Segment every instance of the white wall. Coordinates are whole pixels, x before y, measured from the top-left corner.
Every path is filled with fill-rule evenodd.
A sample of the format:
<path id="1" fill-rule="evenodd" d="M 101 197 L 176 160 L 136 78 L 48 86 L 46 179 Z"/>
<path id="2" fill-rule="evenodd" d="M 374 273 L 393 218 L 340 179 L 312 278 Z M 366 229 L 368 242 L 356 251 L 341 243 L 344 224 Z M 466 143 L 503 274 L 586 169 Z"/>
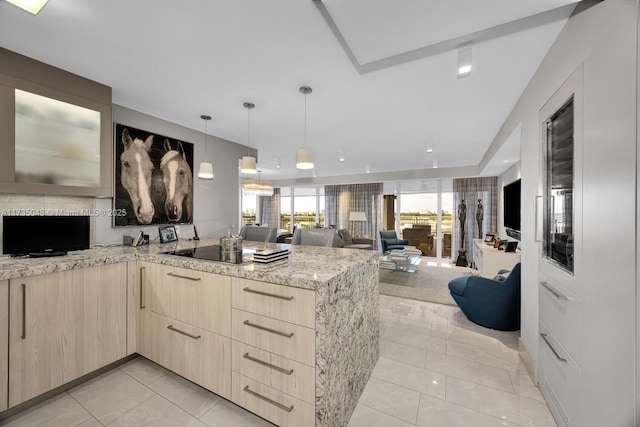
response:
<path id="1" fill-rule="evenodd" d="M 565 26 L 493 142 L 492 149 L 501 146 L 518 125 L 522 124 L 521 164 L 522 186 L 522 340 L 536 364 L 538 359 L 538 289 L 537 276 L 540 247 L 535 241 L 535 196 L 542 194 L 540 184 L 540 137 L 539 110 L 579 65 L 584 64 L 584 153 L 582 173 L 575 179 L 583 179 L 583 254 L 585 298 L 583 324 L 585 362 L 582 393 L 585 410 L 589 413 L 589 425 L 632 425 L 629 410 L 635 400 L 635 351 L 636 254 L 635 250 L 636 140 L 637 6 L 637 0 L 610 0 L 605 2 L 585 1 L 578 4 L 576 11 Z M 611 246 L 604 243 L 611 240 L 622 243 Z"/>

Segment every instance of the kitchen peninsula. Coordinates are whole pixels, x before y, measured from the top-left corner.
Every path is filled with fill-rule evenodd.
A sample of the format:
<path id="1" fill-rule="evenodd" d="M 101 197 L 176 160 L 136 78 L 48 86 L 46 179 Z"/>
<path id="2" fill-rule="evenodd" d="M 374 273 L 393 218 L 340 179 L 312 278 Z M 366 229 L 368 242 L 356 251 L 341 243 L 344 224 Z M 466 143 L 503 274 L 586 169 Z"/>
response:
<path id="1" fill-rule="evenodd" d="M 10 408 L 135 353 L 141 354 L 278 425 L 302 425 L 329 426 L 346 425 L 378 358 L 378 256 L 376 252 L 292 245 L 288 259 L 264 265 L 252 262 L 252 250 L 281 247 L 281 245 L 246 242 L 243 264 L 231 264 L 170 255 L 165 252 L 217 244 L 219 240 L 202 238 L 199 242 L 185 241 L 139 247 L 111 247 L 75 252 L 63 257 L 30 259 L 0 257 L 0 304 L 8 304 L 8 319 L 3 318 L 0 341 L 0 358 L 0 366 L 10 366 L 9 397 L 1 396 Z M 60 378 L 57 383 L 45 385 L 30 372 L 41 360 L 29 360 L 29 340 L 37 339 L 41 322 L 50 323 L 55 316 L 47 318 L 35 314 L 54 309 L 73 312 L 75 306 L 51 307 L 57 298 L 65 298 L 79 293 L 90 308 L 78 310 L 88 318 L 76 323 L 84 326 L 85 349 L 78 343 L 53 339 L 47 341 L 76 348 L 53 349 L 48 353 L 63 354 L 58 361 L 48 361 L 47 371 L 65 368 L 72 362 L 85 366 L 72 377 Z M 109 324 L 108 351 L 95 351 L 112 356 L 104 361 L 89 357 L 86 348 L 99 346 L 87 331 L 89 326 L 101 323 Z M 40 289 L 59 286 L 84 288 L 53 291 L 34 300 Z M 66 334 L 49 323 L 49 335 Z M 0 381 L 7 381 L 7 375 L 0 372 Z M 3 359 L 11 348 L 8 364 Z"/>

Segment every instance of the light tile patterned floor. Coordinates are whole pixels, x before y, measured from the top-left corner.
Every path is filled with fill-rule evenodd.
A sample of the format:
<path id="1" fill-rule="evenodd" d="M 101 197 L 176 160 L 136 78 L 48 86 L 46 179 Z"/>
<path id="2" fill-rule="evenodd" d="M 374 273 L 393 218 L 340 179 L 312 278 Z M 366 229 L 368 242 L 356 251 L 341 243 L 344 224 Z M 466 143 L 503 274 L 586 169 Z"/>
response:
<path id="1" fill-rule="evenodd" d="M 417 427 L 556 426 L 538 389 L 531 382 L 517 355 L 518 333 L 492 331 L 469 322 L 458 308 L 393 297 L 380 296 L 380 358 L 355 410 L 348 427 Z M 205 390 L 143 358 L 138 358 L 0 423 L 6 427 L 41 426 L 51 427 L 138 426 L 168 427 L 199 426 L 219 427 L 272 426 L 268 422 Z"/>

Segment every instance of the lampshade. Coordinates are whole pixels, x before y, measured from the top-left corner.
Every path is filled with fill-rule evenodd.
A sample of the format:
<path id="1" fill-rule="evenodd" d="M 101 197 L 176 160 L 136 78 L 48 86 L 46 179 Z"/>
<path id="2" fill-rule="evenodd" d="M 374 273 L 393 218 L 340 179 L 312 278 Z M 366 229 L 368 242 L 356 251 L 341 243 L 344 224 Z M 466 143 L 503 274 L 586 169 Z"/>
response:
<path id="1" fill-rule="evenodd" d="M 301 148 L 297 151 L 296 164 L 296 168 L 301 169 L 313 169 L 314 167 L 313 157 L 311 151 L 307 148 Z"/>
<path id="2" fill-rule="evenodd" d="M 350 212 L 349 219 L 349 221 L 366 221 L 367 219 L 365 212 L 359 212 L 355 211 L 357 212 Z"/>
<path id="3" fill-rule="evenodd" d="M 241 162 L 241 173 L 250 174 L 257 174 L 256 160 L 254 157 L 250 156 L 243 156 Z"/>
<path id="4" fill-rule="evenodd" d="M 198 174 L 198 178 L 203 179 L 208 179 L 210 180 L 214 178 L 213 169 L 212 164 L 208 162 L 201 162 L 199 168 Z"/>
<path id="5" fill-rule="evenodd" d="M 209 180 L 213 180 L 214 176 L 212 163 L 204 161 L 200 163 L 198 174 L 198 179 Z M 211 121 L 211 116 L 204 115 L 199 116 L 204 120 L 205 124 L 205 160 L 208 159 L 208 154 L 207 139 L 208 133 L 207 124 L 210 119 Z"/>
<path id="6" fill-rule="evenodd" d="M 243 179 L 243 193 L 246 195 L 271 196 L 273 195 L 273 183 L 272 181 L 249 179 Z"/>
<path id="7" fill-rule="evenodd" d="M 46 4 L 48 0 L 7 0 L 8 2 L 17 6 L 35 15 L 39 12 L 42 7 Z"/>

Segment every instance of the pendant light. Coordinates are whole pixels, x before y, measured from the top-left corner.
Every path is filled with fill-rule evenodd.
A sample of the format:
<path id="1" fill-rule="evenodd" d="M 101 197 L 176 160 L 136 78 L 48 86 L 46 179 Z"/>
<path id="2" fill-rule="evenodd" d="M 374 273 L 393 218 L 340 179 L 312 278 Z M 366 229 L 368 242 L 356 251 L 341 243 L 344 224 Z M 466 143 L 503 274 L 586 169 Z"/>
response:
<path id="1" fill-rule="evenodd" d="M 213 170 L 212 163 L 204 161 L 200 163 L 198 175 L 198 179 L 209 180 L 213 180 L 214 176 Z M 208 135 L 207 124 L 210 119 L 211 121 L 211 116 L 204 115 L 199 116 L 204 120 L 205 124 L 205 160 L 208 160 L 207 135 Z"/>
<path id="2" fill-rule="evenodd" d="M 248 155 L 242 157 L 241 164 L 241 173 L 250 174 L 257 174 L 256 158 L 249 155 L 249 150 L 251 142 L 250 119 L 250 115 L 251 109 L 255 108 L 254 103 L 246 102 L 242 105 L 247 108 L 248 114 Z"/>
<path id="3" fill-rule="evenodd" d="M 306 100 L 308 94 L 312 92 L 311 88 L 307 86 L 303 86 L 299 88 L 299 91 L 305 95 L 304 134 L 304 146 L 297 151 L 296 164 L 296 168 L 301 169 L 314 169 L 314 164 L 313 157 L 311 151 L 306 147 L 307 143 L 307 104 Z"/>

